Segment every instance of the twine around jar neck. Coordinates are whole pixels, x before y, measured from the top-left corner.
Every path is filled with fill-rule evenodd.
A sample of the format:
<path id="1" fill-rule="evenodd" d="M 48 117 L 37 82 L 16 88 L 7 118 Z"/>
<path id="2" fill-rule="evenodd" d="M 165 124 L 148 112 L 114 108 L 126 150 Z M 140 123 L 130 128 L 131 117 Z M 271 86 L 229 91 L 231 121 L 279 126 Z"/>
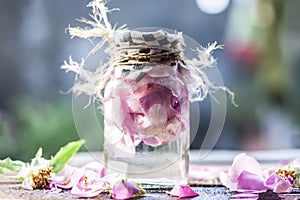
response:
<path id="1" fill-rule="evenodd" d="M 120 66 L 141 65 L 158 65 L 176 63 L 174 62 L 182 61 L 180 54 L 181 54 L 181 51 L 179 50 L 163 47 L 155 46 L 141 45 L 137 45 L 135 46 L 131 45 L 129 46 L 124 46 L 116 47 L 111 54 L 111 65 L 114 67 Z"/>

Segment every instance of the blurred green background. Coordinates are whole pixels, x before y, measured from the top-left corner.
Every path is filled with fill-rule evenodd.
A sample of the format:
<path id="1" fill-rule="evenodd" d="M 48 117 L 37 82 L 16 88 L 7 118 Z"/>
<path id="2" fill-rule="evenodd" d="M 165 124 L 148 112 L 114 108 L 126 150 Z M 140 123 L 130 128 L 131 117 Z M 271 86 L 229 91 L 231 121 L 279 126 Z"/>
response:
<path id="1" fill-rule="evenodd" d="M 203 46 L 215 41 L 226 46 L 224 50 L 215 52 L 225 85 L 235 92 L 238 109 L 228 104 L 227 118 L 222 134 L 215 148 L 250 150 L 293 148 L 300 148 L 300 91 L 298 87 L 300 83 L 300 12 L 300 1 L 295 0 L 166 0 L 112 0 L 107 4 L 111 8 L 117 7 L 121 10 L 109 15 L 112 24 L 127 24 L 129 28 L 146 27 L 161 27 L 181 31 L 193 38 Z M 71 95 L 63 95 L 60 91 L 68 91 L 73 84 L 75 74 L 66 74 L 58 68 L 70 54 L 75 61 L 85 57 L 93 46 L 90 42 L 78 39 L 71 40 L 65 32 L 65 27 L 78 25 L 75 18 L 88 17 L 89 10 L 86 6 L 89 0 L 13 0 L 7 1 L 1 0 L 0 6 L 0 159 L 9 156 L 16 159 L 28 160 L 40 146 L 44 148 L 45 156 L 48 157 L 69 141 L 79 139 L 73 120 Z M 191 148 L 199 148 L 209 124 L 209 101 L 200 102 L 201 118 L 199 124 L 198 134 L 192 144 Z M 98 141 L 94 141 L 95 151 Z"/>

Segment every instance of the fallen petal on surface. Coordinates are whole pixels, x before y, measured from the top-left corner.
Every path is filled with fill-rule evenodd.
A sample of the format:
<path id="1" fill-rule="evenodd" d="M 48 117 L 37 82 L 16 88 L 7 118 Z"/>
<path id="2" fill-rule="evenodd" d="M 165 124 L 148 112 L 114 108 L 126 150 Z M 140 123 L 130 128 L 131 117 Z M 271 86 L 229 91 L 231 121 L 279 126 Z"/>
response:
<path id="1" fill-rule="evenodd" d="M 265 184 L 269 189 L 273 190 L 273 192 L 279 193 L 283 193 L 290 192 L 294 189 L 293 188 L 289 183 L 289 182 L 285 180 L 281 177 L 275 174 L 273 174 L 267 179 Z"/>
<path id="2" fill-rule="evenodd" d="M 232 166 L 230 170 L 230 174 L 231 178 L 232 181 L 236 182 L 241 173 L 246 170 L 247 171 L 253 174 L 255 174 L 261 177 L 263 177 L 263 173 L 262 169 L 260 165 L 254 158 L 249 156 L 244 153 L 240 153 L 242 154 L 239 154 L 234 158 Z"/>
<path id="3" fill-rule="evenodd" d="M 71 189 L 75 183 L 75 182 L 81 174 L 81 170 L 80 172 L 79 168 L 67 168 L 71 171 L 67 172 L 66 170 L 61 176 L 54 176 L 51 183 L 52 183 L 56 186 L 63 189 Z"/>
<path id="4" fill-rule="evenodd" d="M 71 194 L 75 195 L 79 197 L 89 198 L 90 197 L 94 197 L 98 195 L 102 192 L 106 190 L 109 185 L 99 177 L 97 173 L 87 173 L 91 171 L 83 169 L 80 169 L 80 175 L 78 175 L 74 181 L 75 181 L 75 183 L 72 188 L 71 193 Z"/>
<path id="5" fill-rule="evenodd" d="M 263 191 L 267 190 L 267 188 L 264 184 L 265 180 L 261 177 L 256 174 L 251 173 L 247 171 L 243 171 L 237 179 L 237 189 L 255 190 L 259 191 Z"/>
<path id="6" fill-rule="evenodd" d="M 194 191 L 190 186 L 186 185 L 175 185 L 171 191 L 168 193 L 172 196 L 176 196 L 180 198 L 190 197 L 194 197 L 200 195 Z"/>
<path id="7" fill-rule="evenodd" d="M 263 191 L 267 189 L 265 185 L 264 187 L 264 182 L 263 171 L 260 165 L 254 158 L 249 156 L 244 153 L 241 153 L 234 157 L 233 163 L 229 171 L 229 175 L 230 179 L 229 188 L 231 191 L 246 190 L 252 190 Z"/>
<path id="8" fill-rule="evenodd" d="M 82 167 L 82 168 L 86 170 L 90 170 L 94 172 L 99 175 L 99 179 L 100 178 L 104 177 L 105 173 L 105 168 L 101 163 L 97 162 L 91 162 L 87 164 Z"/>
<path id="9" fill-rule="evenodd" d="M 145 191 L 137 186 L 137 184 L 133 182 L 126 180 L 122 179 L 124 180 L 118 181 L 113 185 L 112 190 L 112 197 L 115 199 L 131 199 L 129 198 L 137 197 L 145 193 Z"/>

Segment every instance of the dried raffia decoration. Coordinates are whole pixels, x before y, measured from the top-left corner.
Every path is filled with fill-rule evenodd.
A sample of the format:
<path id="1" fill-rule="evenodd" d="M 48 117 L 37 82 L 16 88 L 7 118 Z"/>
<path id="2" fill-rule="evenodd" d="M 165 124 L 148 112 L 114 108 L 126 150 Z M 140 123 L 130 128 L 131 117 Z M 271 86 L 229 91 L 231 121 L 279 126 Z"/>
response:
<path id="1" fill-rule="evenodd" d="M 234 93 L 227 88 L 223 86 L 214 85 L 209 79 L 207 75 L 205 74 L 204 69 L 208 67 L 216 67 L 216 61 L 212 55 L 215 50 L 224 48 L 215 42 L 208 45 L 206 48 L 202 47 L 196 50 L 198 57 L 191 59 L 185 59 L 184 55 L 180 55 L 186 64 L 185 66 L 190 72 L 190 76 L 186 79 L 189 90 L 190 102 L 201 101 L 209 94 L 213 94 L 216 90 L 222 90 L 226 92 L 230 95 L 231 101 L 234 105 L 236 105 L 234 101 Z M 112 26 L 109 21 L 107 14 L 113 11 L 120 10 L 116 8 L 112 9 L 107 9 L 105 1 L 99 0 L 93 0 L 86 6 L 92 8 L 92 13 L 90 13 L 91 19 L 81 18 L 78 21 L 90 26 L 84 28 L 78 27 L 69 27 L 67 30 L 72 38 L 77 37 L 87 39 L 99 38 L 100 40 L 96 46 L 91 50 L 90 54 L 94 54 L 98 50 L 102 48 L 105 43 L 109 43 L 109 47 L 106 51 L 110 57 L 116 49 L 113 49 L 113 37 L 121 31 L 125 30 L 126 24 L 118 28 Z M 69 61 L 65 61 L 61 68 L 67 72 L 72 71 L 77 75 L 76 80 L 80 80 L 72 88 L 73 93 L 79 95 L 83 93 L 91 97 L 95 100 L 103 101 L 103 91 L 111 73 L 114 69 L 114 65 L 110 65 L 110 63 L 101 63 L 98 69 L 94 72 L 85 69 L 85 61 L 84 59 L 79 63 L 75 61 L 70 56 Z M 181 39 L 181 48 L 184 48 L 184 42 L 182 38 L 182 33 L 176 33 Z"/>
<path id="2" fill-rule="evenodd" d="M 87 39 L 100 38 L 100 42 L 89 53 L 93 54 L 103 47 L 105 43 L 109 43 L 105 51 L 110 59 L 105 63 L 100 63 L 98 68 L 94 72 L 87 70 L 83 59 L 79 64 L 70 57 L 69 62 L 65 61 L 61 68 L 67 71 L 72 71 L 76 73 L 76 82 L 71 91 L 78 95 L 83 93 L 100 102 L 104 113 L 104 147 L 105 163 L 108 170 L 122 172 L 130 178 L 138 178 L 137 174 L 142 175 L 142 183 L 162 183 L 167 185 L 182 184 L 187 183 L 188 163 L 188 152 L 190 139 L 189 102 L 202 101 L 208 94 L 213 97 L 213 93 L 219 90 L 223 90 L 229 94 L 234 104 L 234 95 L 228 88 L 214 84 L 205 72 L 206 68 L 216 67 L 216 61 L 212 55 L 213 51 L 222 47 L 215 42 L 207 46 L 207 48 L 202 47 L 195 49 L 196 57 L 189 59 L 183 54 L 186 47 L 182 32 L 173 32 L 162 30 L 141 31 L 125 29 L 125 26 L 117 27 L 111 25 L 106 15 L 111 11 L 106 6 L 104 1 L 94 0 L 87 5 L 92 8 L 91 19 L 81 18 L 79 21 L 89 26 L 84 28 L 76 27 L 71 27 L 67 29 L 72 38 L 77 37 Z"/>

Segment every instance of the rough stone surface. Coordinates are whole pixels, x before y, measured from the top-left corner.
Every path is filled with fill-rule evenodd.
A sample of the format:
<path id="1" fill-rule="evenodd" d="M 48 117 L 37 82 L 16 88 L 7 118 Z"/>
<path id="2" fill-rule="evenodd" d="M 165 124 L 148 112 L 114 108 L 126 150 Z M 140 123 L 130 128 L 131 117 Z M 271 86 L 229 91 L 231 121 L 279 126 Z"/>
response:
<path id="1" fill-rule="evenodd" d="M 69 191 L 64 191 L 58 194 L 44 194 L 44 190 L 27 190 L 22 188 L 20 183 L 0 183 L 0 200 L 8 200 L 12 199 L 17 200 L 63 200 L 78 199 L 95 200 L 106 199 L 110 199 L 110 195 L 100 195 L 94 198 L 79 198 L 71 195 Z M 227 190 L 223 187 L 194 187 L 196 192 L 200 193 L 200 196 L 193 198 L 189 198 L 187 199 L 204 200 L 216 200 L 229 199 L 230 195 Z M 146 200 L 158 199 L 167 200 L 172 200 L 179 199 L 176 197 L 172 197 L 167 194 L 163 191 L 150 191 L 142 197 L 137 199 Z"/>

